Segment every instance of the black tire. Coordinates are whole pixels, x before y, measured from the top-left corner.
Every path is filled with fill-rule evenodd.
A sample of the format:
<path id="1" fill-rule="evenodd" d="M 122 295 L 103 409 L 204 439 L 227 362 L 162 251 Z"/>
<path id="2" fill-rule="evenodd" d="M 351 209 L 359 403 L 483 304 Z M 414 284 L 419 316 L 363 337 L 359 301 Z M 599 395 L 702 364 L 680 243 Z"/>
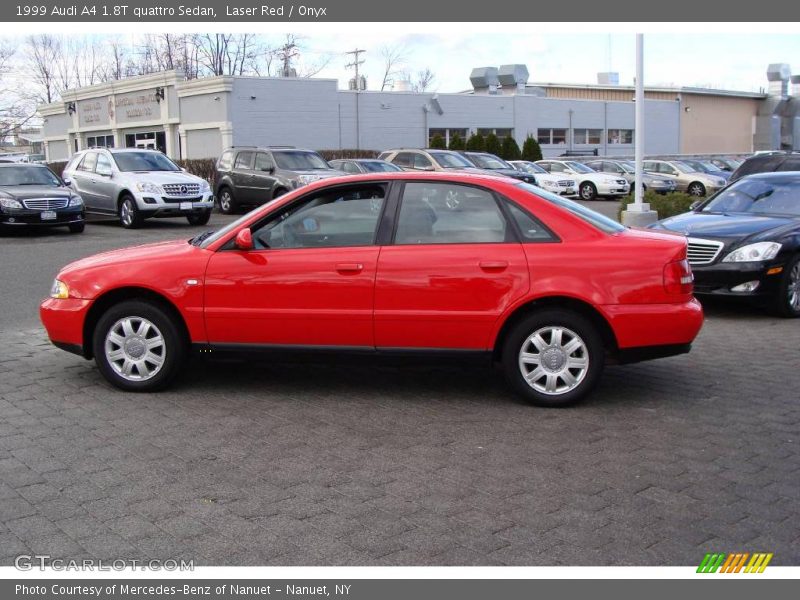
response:
<path id="1" fill-rule="evenodd" d="M 288 191 L 287 189 L 283 188 L 277 188 L 273 194 L 273 199 L 275 199 L 287 193 Z"/>
<path id="2" fill-rule="evenodd" d="M 211 215 L 211 209 L 202 212 L 193 214 L 187 215 L 187 220 L 190 225 L 196 226 L 201 225 L 205 225 L 209 222 Z"/>
<path id="3" fill-rule="evenodd" d="M 218 199 L 218 203 L 219 209 L 222 214 L 234 214 L 238 209 L 238 205 L 232 192 L 228 187 L 224 187 L 219 190 Z"/>
<path id="4" fill-rule="evenodd" d="M 92 341 L 95 361 L 101 373 L 109 383 L 122 390 L 136 392 L 148 392 L 160 390 L 168 386 L 181 369 L 187 354 L 187 344 L 179 326 L 170 315 L 154 303 L 141 300 L 128 300 L 112 306 L 100 318 L 94 331 Z M 117 362 L 106 354 L 106 340 L 112 330 L 123 331 L 121 321 L 129 318 L 132 326 L 131 330 L 138 334 L 143 319 L 151 324 L 150 330 L 143 335 L 134 335 L 126 339 L 127 346 Z M 143 372 L 139 366 L 128 369 L 130 376 L 126 378 L 119 372 L 127 364 L 138 360 L 154 372 L 145 379 L 134 379 L 137 375 L 141 377 Z M 146 343 L 158 340 L 152 336 L 155 332 L 160 333 L 162 344 L 148 351 Z M 162 359 L 161 367 L 156 368 L 155 364 L 146 359 L 153 354 Z M 124 349 L 123 345 L 110 340 L 112 354 Z"/>
<path id="5" fill-rule="evenodd" d="M 73 223 L 68 225 L 68 228 L 71 233 L 80 233 L 84 232 L 85 228 L 85 223 L 81 222 L 82 223 Z"/>
<path id="6" fill-rule="evenodd" d="M 579 196 L 581 200 L 588 201 L 594 201 L 597 197 L 597 188 L 592 182 L 586 181 L 580 184 L 579 191 Z"/>
<path id="7" fill-rule="evenodd" d="M 687 187 L 687 193 L 692 196 L 699 197 L 706 196 L 706 187 L 700 182 L 696 181 L 691 183 Z"/>
<path id="8" fill-rule="evenodd" d="M 120 199 L 118 210 L 118 214 L 121 225 L 127 229 L 135 229 L 141 227 L 144 219 L 138 208 L 136 201 L 131 195 L 127 194 Z"/>
<path id="9" fill-rule="evenodd" d="M 584 398 L 595 387 L 604 367 L 604 348 L 600 334 L 590 320 L 572 311 L 553 308 L 546 308 L 528 315 L 516 324 L 505 340 L 502 350 L 502 363 L 509 386 L 521 397 L 538 406 L 556 408 L 569 406 Z M 530 338 L 539 331 L 543 348 L 537 353 L 528 353 L 537 358 L 556 347 L 554 332 L 557 328 L 561 330 L 561 338 L 569 352 L 552 351 L 541 361 L 548 361 L 549 367 L 543 365 L 523 364 L 522 350 L 536 349 Z M 585 358 L 586 367 L 567 367 L 567 359 L 577 363 Z M 541 370 L 540 375 L 530 383 L 523 374 L 523 369 L 529 375 Z M 549 386 L 552 379 L 555 383 L 554 390 L 549 392 L 540 388 Z M 574 385 L 561 378 L 569 376 L 576 380 Z M 576 338 L 578 345 L 575 350 L 568 350 Z"/>
<path id="10" fill-rule="evenodd" d="M 800 317 L 800 254 L 791 258 L 786 264 L 777 289 L 776 295 L 773 300 L 773 309 L 776 314 L 785 318 L 796 318 Z"/>

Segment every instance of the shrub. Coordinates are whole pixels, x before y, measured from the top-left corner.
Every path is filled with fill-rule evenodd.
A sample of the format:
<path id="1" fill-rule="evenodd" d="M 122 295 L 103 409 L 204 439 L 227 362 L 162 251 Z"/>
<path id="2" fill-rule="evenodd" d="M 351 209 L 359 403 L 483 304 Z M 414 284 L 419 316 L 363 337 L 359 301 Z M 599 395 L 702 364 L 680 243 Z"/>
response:
<path id="1" fill-rule="evenodd" d="M 528 161 L 535 161 L 542 160 L 543 157 L 541 149 L 537 139 L 531 135 L 528 135 L 523 143 L 522 152 L 522 159 Z"/>
<path id="2" fill-rule="evenodd" d="M 62 162 L 55 162 L 47 163 L 47 165 L 57 176 L 62 177 L 64 168 L 65 168 L 67 164 L 66 160 Z"/>
<path id="3" fill-rule="evenodd" d="M 503 159 L 508 161 L 521 159 L 521 151 L 515 139 L 511 136 L 507 136 L 503 139 L 501 153 L 500 155 Z"/>
<path id="4" fill-rule="evenodd" d="M 486 138 L 485 146 L 488 153 L 498 156 L 502 153 L 502 146 L 500 141 L 498 137 L 494 133 L 490 133 Z"/>
<path id="5" fill-rule="evenodd" d="M 454 133 L 451 137 L 449 147 L 450 150 L 457 151 L 462 151 L 466 150 L 466 145 L 465 141 L 458 133 Z"/>
<path id="6" fill-rule="evenodd" d="M 466 150 L 476 152 L 482 152 L 486 151 L 486 139 L 480 134 L 476 133 L 471 135 L 466 144 Z"/>
<path id="7" fill-rule="evenodd" d="M 643 202 L 650 204 L 651 210 L 655 210 L 658 214 L 658 218 L 662 219 L 684 213 L 689 211 L 692 203 L 698 200 L 698 198 L 681 192 L 675 192 L 664 195 L 659 194 L 650 190 L 644 192 Z M 622 198 L 618 211 L 618 220 L 621 220 L 621 212 L 627 209 L 627 205 L 633 202 L 633 196 L 632 194 Z"/>
<path id="8" fill-rule="evenodd" d="M 215 179 L 216 167 L 216 159 L 210 158 L 205 158 L 203 159 L 181 159 L 173 161 L 180 167 L 186 169 L 187 172 L 202 178 L 212 183 Z"/>
<path id="9" fill-rule="evenodd" d="M 437 134 L 430 140 L 429 147 L 433 149 L 445 149 L 447 148 L 445 140 L 441 135 Z"/>

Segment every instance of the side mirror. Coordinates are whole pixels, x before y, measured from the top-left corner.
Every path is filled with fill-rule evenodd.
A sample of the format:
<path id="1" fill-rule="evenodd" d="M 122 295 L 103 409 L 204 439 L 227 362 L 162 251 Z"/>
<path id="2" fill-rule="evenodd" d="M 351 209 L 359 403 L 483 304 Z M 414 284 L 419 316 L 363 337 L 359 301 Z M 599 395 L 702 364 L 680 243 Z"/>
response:
<path id="1" fill-rule="evenodd" d="M 181 166 L 180 170 L 185 173 L 187 173 L 188 172 L 186 168 L 182 167 Z"/>
<path id="2" fill-rule="evenodd" d="M 692 203 L 689 208 L 693 211 L 699 207 L 703 202 L 702 200 L 697 200 L 693 202 Z"/>
<path id="3" fill-rule="evenodd" d="M 248 251 L 253 249 L 254 247 L 251 230 L 248 227 L 239 231 L 235 239 L 235 247 L 240 250 Z"/>
<path id="4" fill-rule="evenodd" d="M 63 177 L 62 180 L 64 185 L 68 187 L 71 186 L 72 182 L 72 180 L 71 179 L 67 177 Z"/>
<path id="5" fill-rule="evenodd" d="M 260 168 L 262 172 L 266 172 L 270 174 L 274 173 L 275 169 L 274 165 L 269 167 Z"/>

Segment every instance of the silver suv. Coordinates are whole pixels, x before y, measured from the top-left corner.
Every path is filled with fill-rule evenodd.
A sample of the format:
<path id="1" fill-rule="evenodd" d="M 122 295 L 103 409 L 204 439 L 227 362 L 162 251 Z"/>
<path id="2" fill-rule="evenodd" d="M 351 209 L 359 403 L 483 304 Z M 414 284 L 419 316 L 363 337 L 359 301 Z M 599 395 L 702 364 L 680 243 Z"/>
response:
<path id="1" fill-rule="evenodd" d="M 138 228 L 146 218 L 184 216 L 191 225 L 203 225 L 208 223 L 214 203 L 214 197 L 208 182 L 202 178 L 186 173 L 162 153 L 156 150 L 130 149 L 92 149 L 79 152 L 72 157 L 63 172 L 63 180 L 83 198 L 87 212 L 108 215 L 116 215 L 124 228 Z"/>

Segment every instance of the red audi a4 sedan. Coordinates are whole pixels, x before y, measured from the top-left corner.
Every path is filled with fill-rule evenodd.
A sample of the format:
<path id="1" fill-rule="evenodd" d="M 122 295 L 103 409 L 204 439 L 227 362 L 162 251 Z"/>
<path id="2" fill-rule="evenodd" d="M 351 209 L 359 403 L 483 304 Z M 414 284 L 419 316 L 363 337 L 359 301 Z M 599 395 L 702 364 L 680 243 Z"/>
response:
<path id="1" fill-rule="evenodd" d="M 685 238 L 673 234 L 632 230 L 578 204 L 516 180 L 489 175 L 401 172 L 335 178 L 305 186 L 247 214 L 221 229 L 186 240 L 157 243 L 96 255 L 70 264 L 57 275 L 50 297 L 41 304 L 40 316 L 54 345 L 94 360 L 102 374 L 116 387 L 132 391 L 154 391 L 169 385 L 192 350 L 218 355 L 228 352 L 314 350 L 382 353 L 479 354 L 502 365 L 511 388 L 538 406 L 564 406 L 582 398 L 596 385 L 605 364 L 631 362 L 685 353 L 702 326 L 702 309 L 694 298 Z"/>

